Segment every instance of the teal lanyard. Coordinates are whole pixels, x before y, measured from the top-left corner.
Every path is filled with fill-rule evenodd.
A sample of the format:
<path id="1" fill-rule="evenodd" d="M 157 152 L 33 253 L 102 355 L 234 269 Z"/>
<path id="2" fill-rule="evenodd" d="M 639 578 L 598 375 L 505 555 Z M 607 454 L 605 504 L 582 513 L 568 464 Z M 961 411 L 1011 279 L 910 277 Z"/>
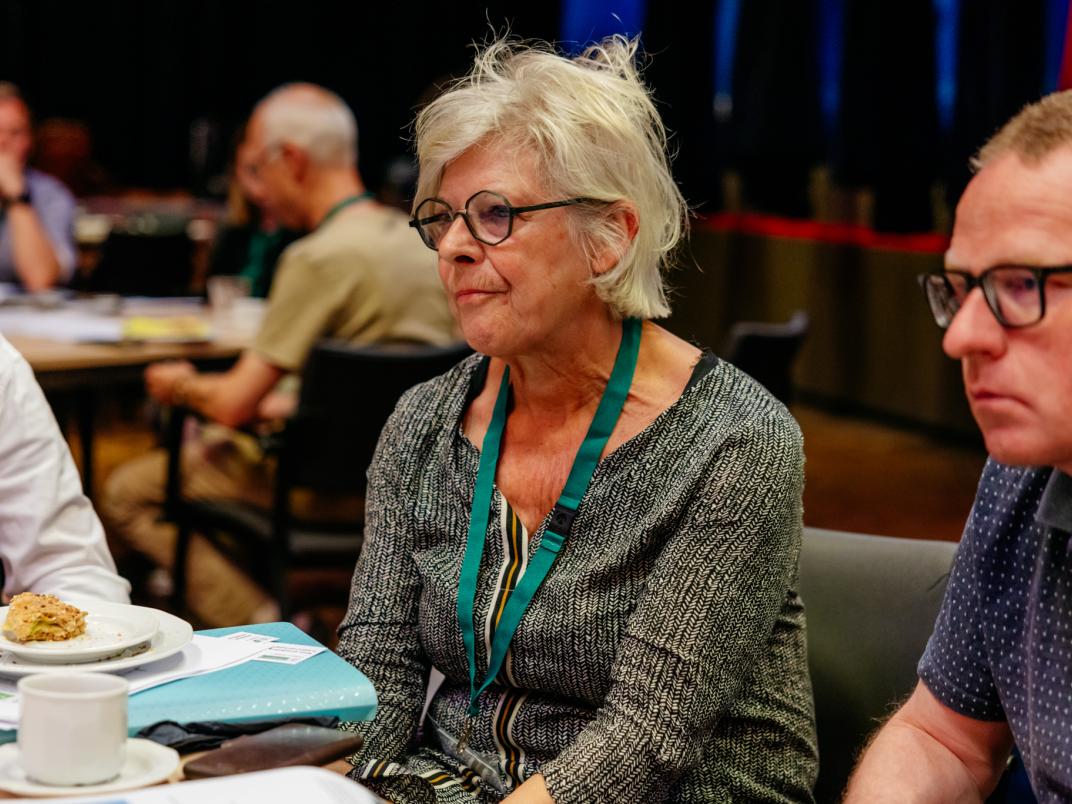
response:
<path id="1" fill-rule="evenodd" d="M 500 671 L 510 642 L 536 591 L 546 577 L 571 528 L 577 508 L 587 489 L 604 448 L 618 420 L 632 382 L 640 345 L 641 323 L 640 319 L 625 319 L 622 338 L 610 378 L 588 431 L 574 461 L 562 493 L 552 512 L 539 547 L 510 597 L 493 632 L 486 677 L 478 688 L 476 675 L 474 611 L 478 569 L 482 558 L 489 519 L 493 486 L 505 423 L 509 391 L 509 367 L 504 370 L 490 425 L 484 439 L 479 463 L 466 548 L 461 569 L 457 612 L 468 661 L 470 685 L 469 718 L 476 717 L 478 696 L 490 685 Z M 459 750 L 463 749 L 468 737 L 468 728 L 459 743 Z"/>
<path id="2" fill-rule="evenodd" d="M 363 201 L 372 199 L 374 195 L 370 190 L 344 198 L 331 207 L 317 226 L 317 228 L 323 227 L 326 223 L 344 208 Z"/>

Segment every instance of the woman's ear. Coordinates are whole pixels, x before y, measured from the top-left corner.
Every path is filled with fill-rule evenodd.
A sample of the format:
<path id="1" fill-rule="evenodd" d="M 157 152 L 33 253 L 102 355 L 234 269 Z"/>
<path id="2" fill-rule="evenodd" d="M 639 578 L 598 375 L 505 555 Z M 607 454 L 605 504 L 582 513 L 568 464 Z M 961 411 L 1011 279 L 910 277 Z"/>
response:
<path id="1" fill-rule="evenodd" d="M 611 239 L 600 248 L 594 261 L 593 270 L 595 274 L 602 275 L 617 265 L 621 258 L 628 250 L 636 236 L 639 228 L 639 216 L 635 206 L 627 201 L 619 201 L 610 206 L 605 212 L 608 229 L 614 233 Z"/>

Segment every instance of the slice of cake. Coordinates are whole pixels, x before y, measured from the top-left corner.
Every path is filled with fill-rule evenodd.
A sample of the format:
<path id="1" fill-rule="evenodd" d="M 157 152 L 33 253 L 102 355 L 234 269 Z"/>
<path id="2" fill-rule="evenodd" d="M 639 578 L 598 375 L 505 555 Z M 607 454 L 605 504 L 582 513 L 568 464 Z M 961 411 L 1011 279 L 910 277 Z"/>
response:
<path id="1" fill-rule="evenodd" d="M 85 612 L 60 600 L 53 595 L 48 594 L 20 593 L 12 598 L 6 619 L 3 625 L 3 634 L 6 639 L 21 643 L 36 641 L 63 641 L 79 636 L 85 632 Z"/>

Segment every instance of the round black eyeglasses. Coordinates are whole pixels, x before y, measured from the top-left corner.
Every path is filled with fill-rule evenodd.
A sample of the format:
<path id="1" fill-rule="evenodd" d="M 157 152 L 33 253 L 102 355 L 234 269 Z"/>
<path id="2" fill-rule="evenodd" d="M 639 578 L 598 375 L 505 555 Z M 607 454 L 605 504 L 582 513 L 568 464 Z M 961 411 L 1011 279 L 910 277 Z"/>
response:
<path id="1" fill-rule="evenodd" d="M 480 242 L 492 246 L 500 244 L 511 235 L 514 218 L 519 214 L 591 202 L 586 198 L 576 198 L 525 206 L 512 207 L 504 195 L 488 190 L 482 190 L 472 195 L 466 202 L 463 210 L 455 210 L 440 198 L 427 198 L 418 205 L 409 225 L 417 230 L 426 246 L 431 249 L 438 251 L 440 243 L 456 217 L 462 217 L 471 235 Z"/>
<path id="2" fill-rule="evenodd" d="M 1053 275 L 1072 273 L 1072 266 L 1060 266 L 1044 268 L 1010 265 L 991 267 L 976 276 L 966 271 L 950 269 L 945 271 L 922 274 L 917 277 L 938 326 L 944 329 L 948 327 L 971 291 L 976 287 L 980 288 L 989 308 L 999 323 L 1006 327 L 1017 328 L 1030 326 L 1042 320 L 1046 307 L 1045 287 L 1047 278 Z"/>

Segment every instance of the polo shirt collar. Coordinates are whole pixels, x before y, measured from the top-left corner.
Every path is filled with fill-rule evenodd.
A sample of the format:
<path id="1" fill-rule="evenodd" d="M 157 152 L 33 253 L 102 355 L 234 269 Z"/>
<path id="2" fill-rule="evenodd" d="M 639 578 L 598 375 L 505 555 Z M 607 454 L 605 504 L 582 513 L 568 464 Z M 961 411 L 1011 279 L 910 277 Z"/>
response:
<path id="1" fill-rule="evenodd" d="M 1042 495 L 1036 515 L 1036 520 L 1042 525 L 1072 534 L 1072 478 L 1058 469 L 1054 468 Z"/>

